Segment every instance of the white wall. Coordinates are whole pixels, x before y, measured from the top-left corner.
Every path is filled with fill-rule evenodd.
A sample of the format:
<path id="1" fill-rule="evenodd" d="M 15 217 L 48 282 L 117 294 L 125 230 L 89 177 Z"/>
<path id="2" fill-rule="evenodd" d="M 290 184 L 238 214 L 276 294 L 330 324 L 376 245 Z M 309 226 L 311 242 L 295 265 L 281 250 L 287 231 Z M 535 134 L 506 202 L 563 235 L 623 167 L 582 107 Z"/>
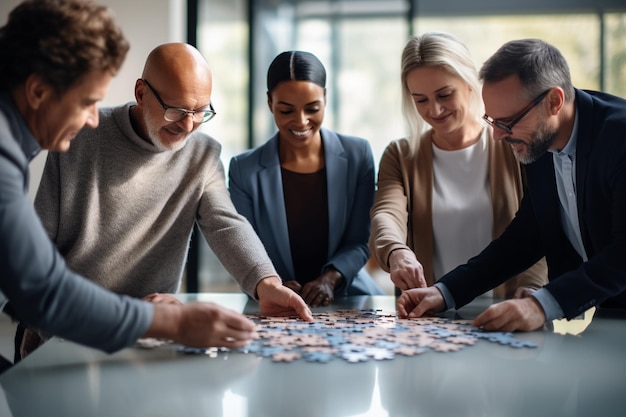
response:
<path id="1" fill-rule="evenodd" d="M 133 100 L 135 80 L 141 76 L 145 59 L 150 51 L 159 44 L 174 41 L 184 41 L 186 34 L 186 0 L 98 0 L 100 4 L 108 6 L 113 10 L 116 19 L 130 43 L 131 47 L 126 59 L 119 73 L 111 83 L 108 94 L 100 105 L 105 106 L 121 104 Z M 38 185 L 45 160 L 46 152 L 42 152 L 31 162 L 31 172 L 30 195 L 34 196 Z M 21 0 L 0 0 L 0 25 L 4 25 L 7 21 L 9 12 L 21 2 Z"/>
<path id="2" fill-rule="evenodd" d="M 131 48 L 124 64 L 119 74 L 112 82 L 107 96 L 101 105 L 114 105 L 127 102 L 133 99 L 134 82 L 141 74 L 146 56 L 157 44 L 173 41 L 185 41 L 186 4 L 185 0 L 100 0 L 100 4 L 110 7 L 115 13 L 116 19 L 131 44 Z M 0 353 L 7 358 L 13 359 L 13 336 L 15 332 L 15 324 L 9 320 L 8 316 L 0 314 Z M 30 195 L 33 199 L 39 182 L 45 161 L 46 151 L 38 155 L 31 164 Z M 22 0 L 0 0 L 0 27 L 6 23 L 10 11 L 19 4 Z M 0 416 L 10 415 L 2 390 L 0 390 Z"/>

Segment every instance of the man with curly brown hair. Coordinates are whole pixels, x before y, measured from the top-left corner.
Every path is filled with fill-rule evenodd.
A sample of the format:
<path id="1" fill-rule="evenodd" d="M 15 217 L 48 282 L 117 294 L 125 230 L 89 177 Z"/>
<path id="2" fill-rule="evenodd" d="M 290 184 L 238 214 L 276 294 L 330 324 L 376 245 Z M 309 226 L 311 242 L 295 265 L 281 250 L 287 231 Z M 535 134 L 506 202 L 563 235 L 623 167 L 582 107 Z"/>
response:
<path id="1" fill-rule="evenodd" d="M 83 126 L 96 127 L 99 122 L 97 103 L 104 97 L 112 77 L 116 74 L 125 58 L 129 46 L 108 9 L 88 0 L 27 0 L 10 12 L 8 23 L 0 29 L 0 144 L 0 299 L 0 308 L 29 327 L 109 352 L 131 345 L 141 336 L 168 338 L 190 346 L 208 346 L 243 347 L 254 335 L 254 324 L 240 314 L 211 303 L 194 302 L 185 304 L 151 303 L 112 293 L 71 271 L 48 237 L 28 198 L 29 162 L 40 150 L 65 151 Z M 310 313 L 304 304 L 297 304 L 296 297 L 279 300 L 310 319 Z"/>

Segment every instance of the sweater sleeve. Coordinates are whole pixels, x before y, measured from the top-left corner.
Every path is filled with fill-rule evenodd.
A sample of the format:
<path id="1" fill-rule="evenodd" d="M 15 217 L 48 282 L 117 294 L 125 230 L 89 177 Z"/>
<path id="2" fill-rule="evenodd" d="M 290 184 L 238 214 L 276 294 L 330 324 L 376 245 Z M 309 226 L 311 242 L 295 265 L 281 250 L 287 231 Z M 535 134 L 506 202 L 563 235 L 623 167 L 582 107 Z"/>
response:
<path id="1" fill-rule="evenodd" d="M 403 185 L 403 174 L 400 159 L 401 155 L 398 147 L 393 141 L 385 151 L 381 159 L 378 176 L 377 188 L 373 206 L 371 210 L 371 220 L 370 249 L 381 268 L 389 273 L 388 259 L 391 252 L 396 249 L 406 249 L 411 250 L 407 244 L 408 210 L 408 197 Z"/>
<path id="2" fill-rule="evenodd" d="M 60 183 L 59 170 L 59 153 L 55 152 L 49 152 L 46 161 L 34 202 L 35 209 L 45 229 L 52 241 L 56 241 L 59 226 L 60 206 L 60 188 L 56 185 Z"/>
<path id="3" fill-rule="evenodd" d="M 232 202 L 226 185 L 223 165 L 217 152 L 209 163 L 215 167 L 206 182 L 198 213 L 198 223 L 207 242 L 229 274 L 236 280 L 244 292 L 256 299 L 256 287 L 259 281 L 270 276 L 278 276 L 276 271 L 261 241 L 251 225 L 244 216 L 238 213 Z"/>

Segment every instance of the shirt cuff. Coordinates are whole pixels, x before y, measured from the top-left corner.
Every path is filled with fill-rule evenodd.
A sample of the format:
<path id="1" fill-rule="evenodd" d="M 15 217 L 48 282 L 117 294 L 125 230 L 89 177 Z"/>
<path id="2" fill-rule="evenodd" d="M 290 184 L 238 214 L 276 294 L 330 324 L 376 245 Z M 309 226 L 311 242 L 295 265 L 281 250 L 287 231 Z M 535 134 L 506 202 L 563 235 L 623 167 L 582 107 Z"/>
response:
<path id="1" fill-rule="evenodd" d="M 550 292 L 545 288 L 540 288 L 532 293 L 531 296 L 535 298 L 539 303 L 544 311 L 546 318 L 546 322 L 549 322 L 553 320 L 559 319 L 564 317 L 564 313 L 562 309 L 556 300 Z"/>
<path id="2" fill-rule="evenodd" d="M 8 299 L 0 289 L 0 310 L 3 311 L 4 311 L 5 306 L 7 305 L 9 300 Z"/>
<path id="3" fill-rule="evenodd" d="M 438 289 L 441 293 L 444 299 L 445 305 L 445 310 L 454 309 L 456 308 L 455 302 L 451 294 L 446 285 L 440 282 L 436 282 L 433 286 Z"/>

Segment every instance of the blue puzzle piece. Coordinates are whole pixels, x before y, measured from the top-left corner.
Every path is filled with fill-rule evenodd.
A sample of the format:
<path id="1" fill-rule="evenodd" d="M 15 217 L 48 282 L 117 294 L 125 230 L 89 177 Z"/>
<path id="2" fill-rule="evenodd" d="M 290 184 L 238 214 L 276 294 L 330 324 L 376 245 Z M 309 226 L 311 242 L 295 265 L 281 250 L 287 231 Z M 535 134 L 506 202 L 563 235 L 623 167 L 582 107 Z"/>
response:
<path id="1" fill-rule="evenodd" d="M 536 348 L 537 344 L 534 343 L 529 341 L 521 341 L 516 339 L 510 342 L 509 346 L 516 348 L 524 348 L 522 347 L 531 348 Z"/>
<path id="2" fill-rule="evenodd" d="M 335 347 L 345 344 L 348 340 L 344 337 L 339 335 L 335 335 L 331 336 L 327 336 L 326 339 L 328 342 L 330 346 Z"/>
<path id="3" fill-rule="evenodd" d="M 393 359 L 395 356 L 393 352 L 393 351 L 383 348 L 371 347 L 372 348 L 367 348 L 365 353 L 369 356 L 376 360 L 386 360 Z"/>
<path id="4" fill-rule="evenodd" d="M 365 347 L 358 345 L 350 343 L 347 343 L 340 346 L 339 347 L 340 351 L 343 353 L 358 353 L 365 352 Z"/>
<path id="5" fill-rule="evenodd" d="M 377 340 L 374 345 L 375 347 L 384 349 L 388 349 L 392 350 L 398 348 L 402 346 L 400 343 L 392 342 L 384 340 Z"/>
<path id="6" fill-rule="evenodd" d="M 284 350 L 286 349 L 282 347 L 272 346 L 263 346 L 259 349 L 258 354 L 261 356 L 266 357 L 270 357 L 277 353 L 286 351 Z"/>
<path id="7" fill-rule="evenodd" d="M 455 327 L 448 327 L 442 324 L 446 320 L 439 322 L 398 320 L 394 315 L 380 314 L 380 310 L 370 309 L 358 311 L 340 311 L 334 315 L 329 313 L 318 315 L 319 320 L 312 323 L 306 323 L 296 319 L 287 322 L 264 319 L 261 323 L 264 331 L 260 332 L 261 338 L 238 350 L 243 353 L 253 353 L 267 358 L 280 352 L 289 351 L 300 353 L 303 360 L 322 363 L 338 358 L 354 363 L 373 359 L 381 360 L 394 358 L 396 353 L 408 356 L 413 356 L 415 347 L 402 344 L 405 336 L 401 333 L 416 331 L 415 326 L 419 327 L 419 333 L 424 332 L 442 341 L 450 337 L 455 338 L 455 343 L 466 345 L 460 338 L 479 339 L 513 348 L 533 348 L 538 346 L 530 341 L 517 340 L 511 332 L 488 332 L 465 323 L 454 323 Z M 294 341 L 298 339 L 305 339 L 305 335 L 315 335 L 315 340 L 324 339 L 333 350 L 314 352 L 308 351 Z M 352 343 L 351 336 L 370 334 L 374 341 Z M 186 353 L 204 353 L 210 350 L 189 348 Z M 285 337 L 281 343 L 280 338 L 287 334 L 295 337 Z M 258 317 L 253 318 L 258 323 L 262 319 Z M 380 328 L 375 332 L 369 332 L 374 328 Z"/>

